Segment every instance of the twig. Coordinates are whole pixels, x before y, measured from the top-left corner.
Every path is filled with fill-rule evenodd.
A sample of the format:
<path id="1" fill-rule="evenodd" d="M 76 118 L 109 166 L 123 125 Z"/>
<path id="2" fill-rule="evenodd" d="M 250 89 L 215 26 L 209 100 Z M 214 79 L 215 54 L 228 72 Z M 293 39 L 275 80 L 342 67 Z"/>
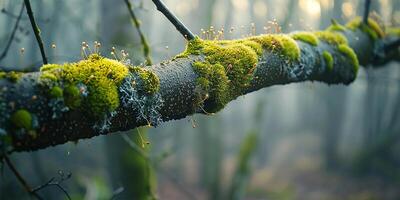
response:
<path id="1" fill-rule="evenodd" d="M 364 9 L 363 22 L 364 24 L 368 25 L 368 20 L 370 8 L 371 0 L 365 0 L 365 5 Z"/>
<path id="2" fill-rule="evenodd" d="M 43 64 L 47 64 L 48 62 L 45 53 L 43 42 L 40 35 L 40 31 L 35 21 L 35 18 L 34 18 L 30 2 L 29 0 L 24 0 L 24 1 L 26 8 L 28 16 L 34 32 L 37 42 L 38 43 L 42 58 L 43 62 Z"/>
<path id="3" fill-rule="evenodd" d="M 31 195 L 37 198 L 37 199 L 42 200 L 43 198 L 39 196 L 36 192 L 37 191 L 32 190 L 30 186 L 28 184 L 15 167 L 9 159 L 8 156 L 4 156 L 4 161 L 5 159 L 6 163 L 11 170 L 14 174 L 18 180 L 22 185 L 25 190 Z"/>
<path id="4" fill-rule="evenodd" d="M 12 43 L 12 41 L 13 41 L 19 25 L 19 23 L 21 19 L 24 7 L 24 3 L 23 2 L 18 16 L 15 24 L 11 35 L 7 43 L 5 48 L 0 56 L 0 60 L 4 59 L 6 56 Z"/>
<path id="5" fill-rule="evenodd" d="M 152 65 L 152 61 L 150 55 L 150 47 L 145 36 L 142 31 L 140 27 L 140 23 L 135 14 L 133 10 L 132 5 L 129 0 L 124 0 L 126 4 L 128 9 L 134 25 L 136 28 L 140 38 L 143 49 L 144 56 L 148 65 Z"/>
<path id="6" fill-rule="evenodd" d="M 60 185 L 62 182 L 70 178 L 71 177 L 71 173 L 69 173 L 65 176 L 63 172 L 61 171 L 59 172 L 60 178 L 60 180 L 56 181 L 54 176 L 48 181 L 42 185 L 39 186 L 32 190 L 32 192 L 36 192 L 45 188 L 49 186 L 55 186 L 61 190 L 66 196 L 69 200 L 71 200 L 71 198 L 67 191 Z"/>
<path id="7" fill-rule="evenodd" d="M 178 19 L 169 9 L 161 0 L 152 0 L 153 2 L 156 6 L 159 11 L 164 14 L 164 16 L 168 18 L 168 19 L 175 27 L 187 40 L 191 40 L 195 38 L 195 35 Z"/>

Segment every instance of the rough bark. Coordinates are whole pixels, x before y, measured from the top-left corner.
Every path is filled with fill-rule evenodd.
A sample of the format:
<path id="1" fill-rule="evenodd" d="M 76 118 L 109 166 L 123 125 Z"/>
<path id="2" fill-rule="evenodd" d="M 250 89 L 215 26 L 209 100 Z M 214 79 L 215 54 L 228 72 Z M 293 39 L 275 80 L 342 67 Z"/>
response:
<path id="1" fill-rule="evenodd" d="M 157 115 L 154 121 L 151 116 L 142 117 L 144 110 L 140 108 L 131 108 L 121 105 L 107 118 L 101 119 L 90 117 L 90 110 L 74 109 L 64 112 L 60 116 L 54 117 L 54 109 L 50 104 L 48 94 L 41 89 L 41 77 L 44 72 L 23 73 L 20 78 L 14 79 L 8 75 L 3 75 L 10 77 L 0 79 L 0 109 L 1 113 L 0 126 L 1 135 L 0 143 L 4 152 L 23 151 L 31 151 L 85 138 L 90 138 L 98 135 L 127 130 L 150 124 L 157 125 L 159 121 L 163 122 L 182 118 L 195 113 L 207 113 L 209 104 L 205 101 L 203 107 L 199 108 L 199 95 L 197 91 L 198 85 L 197 80 L 199 76 L 193 68 L 193 62 L 205 62 L 206 56 L 202 53 L 199 54 L 190 54 L 147 67 L 146 70 L 154 73 L 159 78 L 159 88 L 155 101 L 145 101 L 145 103 L 153 103 L 159 105 L 146 105 L 145 112 L 149 115 Z M 331 84 L 349 84 L 356 78 L 356 74 L 351 66 L 353 61 L 343 52 L 338 51 L 337 45 L 321 39 L 317 45 L 313 45 L 302 40 L 295 41 L 300 50 L 299 60 L 292 61 L 278 52 L 264 47 L 259 57 L 250 82 L 240 95 L 252 92 L 266 87 L 306 81 L 319 81 Z M 348 40 L 348 45 L 355 53 L 360 64 L 365 66 L 369 65 L 380 66 L 391 60 L 399 60 L 400 56 L 399 49 L 394 49 L 388 54 L 377 53 L 382 45 L 399 38 L 395 35 L 388 35 L 373 39 L 368 33 L 360 28 L 353 30 L 347 28 L 339 32 Z M 36 123 L 34 130 L 26 130 L 21 132 L 20 126 L 17 130 L 11 119 L 13 114 L 20 109 L 28 110 L 32 115 L 32 122 Z M 332 70 L 327 70 L 328 65 L 323 56 L 324 51 L 329 51 L 334 59 Z M 120 101 L 127 95 L 119 92 Z M 6 146 L 6 140 L 11 141 L 10 145 Z M 103 128 L 99 128 L 99 124 L 104 124 Z M 236 99 L 237 95 L 228 100 Z M 156 113 L 151 114 L 156 108 Z"/>

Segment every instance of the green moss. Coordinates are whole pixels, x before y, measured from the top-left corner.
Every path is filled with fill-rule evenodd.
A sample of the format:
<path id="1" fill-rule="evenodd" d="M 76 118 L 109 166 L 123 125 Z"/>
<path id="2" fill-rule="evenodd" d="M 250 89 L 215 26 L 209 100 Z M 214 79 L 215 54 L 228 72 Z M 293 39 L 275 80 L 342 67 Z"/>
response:
<path id="1" fill-rule="evenodd" d="M 45 71 L 46 72 L 43 72 L 39 78 L 39 81 L 43 83 L 45 82 L 54 81 L 58 81 L 58 79 L 53 73 Z"/>
<path id="2" fill-rule="evenodd" d="M 21 109 L 12 114 L 12 115 L 10 119 L 14 126 L 18 128 L 23 128 L 27 130 L 31 130 L 32 128 L 32 117 L 29 111 L 28 111 L 24 109 Z"/>
<path id="3" fill-rule="evenodd" d="M 96 54 L 91 54 L 88 59 L 75 63 L 69 63 L 61 65 L 54 64 L 46 65 L 41 68 L 42 73 L 40 79 L 49 79 L 53 81 L 61 82 L 67 86 L 64 89 L 65 104 L 73 109 L 80 108 L 88 111 L 88 113 L 97 118 L 103 117 L 107 113 L 113 111 L 119 106 L 118 87 L 126 76 L 129 70 L 125 65 L 115 60 L 104 58 Z M 87 98 L 82 99 L 82 95 L 80 91 L 76 86 L 78 84 L 83 84 L 87 86 L 88 92 Z"/>
<path id="4" fill-rule="evenodd" d="M 343 54 L 347 56 L 350 59 L 353 66 L 353 70 L 356 75 L 359 67 L 359 62 L 357 56 L 353 50 L 353 49 L 348 46 L 348 45 L 343 44 L 338 46 L 338 50 Z"/>
<path id="5" fill-rule="evenodd" d="M 346 25 L 349 29 L 354 30 L 359 29 L 368 34 L 371 38 L 375 40 L 379 38 L 381 38 L 385 35 L 379 24 L 374 20 L 370 18 L 368 20 L 368 25 L 362 23 L 362 21 L 361 17 L 358 17 L 351 21 L 347 24 Z"/>
<path id="6" fill-rule="evenodd" d="M 285 58 L 290 62 L 298 61 L 300 57 L 300 50 L 295 40 L 288 36 L 279 34 L 263 35 L 236 40 L 202 40 L 197 37 L 189 42 L 184 52 L 178 55 L 176 58 L 185 57 L 192 55 L 204 55 L 204 60 L 200 62 L 196 62 L 192 65 L 194 70 L 198 76 L 197 80 L 199 99 L 195 106 L 198 106 L 204 102 L 205 108 L 209 112 L 215 112 L 223 108 L 225 104 L 240 95 L 248 88 L 253 77 L 253 73 L 258 63 L 259 58 L 262 54 L 264 49 L 275 53 Z"/>
<path id="7" fill-rule="evenodd" d="M 82 103 L 82 99 L 79 88 L 74 85 L 70 85 L 66 86 L 63 92 L 63 96 L 65 101 L 65 103 L 69 108 L 74 109 L 75 109 L 80 107 Z"/>
<path id="8" fill-rule="evenodd" d="M 192 64 L 194 71 L 199 75 L 196 81 L 198 86 L 200 87 L 200 90 L 197 90 L 198 95 L 198 99 L 195 107 L 201 106 L 205 101 L 208 103 L 207 108 L 206 108 L 208 112 L 215 112 L 221 109 L 230 101 L 229 96 L 230 98 L 229 89 L 228 91 L 229 82 L 228 77 L 225 72 L 225 68 L 219 64 L 213 64 L 200 62 L 196 62 Z"/>
<path id="9" fill-rule="evenodd" d="M 325 30 L 330 31 L 337 31 L 342 32 L 346 30 L 346 27 L 340 24 L 335 20 L 332 20 L 332 24 Z"/>
<path id="10" fill-rule="evenodd" d="M 327 51 L 324 51 L 323 54 L 322 53 L 324 59 L 327 66 L 328 71 L 332 71 L 333 70 L 334 62 L 332 55 Z"/>
<path id="11" fill-rule="evenodd" d="M 293 39 L 302 41 L 314 46 L 317 46 L 318 44 L 318 39 L 313 33 L 307 32 L 295 32 L 297 33 L 293 33 L 291 36 Z"/>
<path id="12" fill-rule="evenodd" d="M 60 68 L 60 65 L 56 64 L 47 64 L 43 65 L 40 69 L 41 72 L 47 71 L 51 71 L 51 70 Z"/>
<path id="13" fill-rule="evenodd" d="M 268 35 L 264 35 L 256 36 L 248 38 L 248 40 L 254 41 L 262 45 L 262 47 L 273 51 L 278 53 L 292 61 L 298 60 L 300 56 L 300 50 L 296 42 L 290 37 L 286 35 L 280 34 L 266 34 Z"/>
<path id="14" fill-rule="evenodd" d="M 51 88 L 49 92 L 49 95 L 53 98 L 62 98 L 63 96 L 63 89 L 58 86 L 55 86 Z"/>
<path id="15" fill-rule="evenodd" d="M 141 67 L 131 67 L 130 70 L 131 71 L 137 74 L 140 78 L 142 82 L 144 91 L 148 94 L 154 94 L 159 91 L 160 84 L 158 76 L 152 72 Z"/>
<path id="16" fill-rule="evenodd" d="M 347 44 L 347 40 L 346 37 L 341 34 L 336 32 L 326 31 L 318 31 L 313 33 L 321 40 L 333 45 L 336 45 Z"/>
<path id="17" fill-rule="evenodd" d="M 204 46 L 204 41 L 197 36 L 194 39 L 190 40 L 186 46 L 186 49 L 181 53 L 174 57 L 176 58 L 184 58 L 189 56 L 190 55 L 200 55 Z"/>
<path id="18" fill-rule="evenodd" d="M 0 71 L 0 79 L 6 79 L 10 81 L 15 83 L 16 82 L 20 79 L 23 73 L 21 72 L 14 72 L 16 71 L 6 72 Z"/>

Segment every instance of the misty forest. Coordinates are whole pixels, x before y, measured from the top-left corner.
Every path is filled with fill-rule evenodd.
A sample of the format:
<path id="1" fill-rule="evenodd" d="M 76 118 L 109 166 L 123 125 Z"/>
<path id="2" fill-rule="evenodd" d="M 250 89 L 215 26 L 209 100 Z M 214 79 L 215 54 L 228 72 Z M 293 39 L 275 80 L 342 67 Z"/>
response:
<path id="1" fill-rule="evenodd" d="M 230 200 L 336 200 L 400 200 L 400 0 L 67 0 L 0 0 L 0 200 L 24 199 L 41 200 L 57 199 L 74 200 L 153 200 L 157 199 Z"/>

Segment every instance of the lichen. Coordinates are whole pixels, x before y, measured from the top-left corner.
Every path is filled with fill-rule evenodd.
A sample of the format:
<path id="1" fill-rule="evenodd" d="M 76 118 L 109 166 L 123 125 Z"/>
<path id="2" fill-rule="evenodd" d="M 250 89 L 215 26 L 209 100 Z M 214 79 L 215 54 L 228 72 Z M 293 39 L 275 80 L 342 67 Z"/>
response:
<path id="1" fill-rule="evenodd" d="M 343 44 L 338 46 L 338 50 L 343 54 L 347 56 L 351 61 L 351 63 L 353 67 L 353 71 L 356 75 L 359 67 L 359 62 L 357 56 L 353 50 L 353 49 L 348 46 L 349 45 Z"/>
<path id="2" fill-rule="evenodd" d="M 20 109 L 16 111 L 16 112 L 12 114 L 10 119 L 13 125 L 17 128 L 23 128 L 27 130 L 31 130 L 32 128 L 32 116 L 30 112 L 24 109 Z"/>
<path id="3" fill-rule="evenodd" d="M 163 105 L 163 100 L 159 92 L 156 92 L 152 94 L 147 93 L 147 91 L 142 89 L 145 80 L 137 73 L 133 71 L 128 74 L 119 88 L 119 91 L 121 95 L 121 105 L 128 110 L 135 111 L 135 115 L 137 120 L 143 120 L 147 121 L 148 125 L 155 126 L 162 122 L 160 110 Z M 100 130 L 108 127 L 106 126 L 99 126 Z M 106 121 L 101 125 L 107 125 Z"/>
<path id="4" fill-rule="evenodd" d="M 382 38 L 385 34 L 384 32 L 378 23 L 374 20 L 370 18 L 368 20 L 368 25 L 364 24 L 361 17 L 358 17 L 354 19 L 346 24 L 346 28 L 347 27 L 352 30 L 354 30 L 359 29 L 368 34 L 371 38 L 371 39 L 375 40 L 379 38 Z"/>
<path id="5" fill-rule="evenodd" d="M 292 34 L 291 33 L 291 37 L 296 40 L 302 41 L 309 44 L 313 46 L 317 46 L 318 44 L 318 39 L 313 33 L 307 32 L 296 32 Z"/>
<path id="6" fill-rule="evenodd" d="M 323 51 L 323 53 L 322 54 L 326 64 L 328 71 L 332 71 L 334 66 L 334 61 L 332 55 L 327 51 Z"/>
<path id="7" fill-rule="evenodd" d="M 319 39 L 333 45 L 337 45 L 346 44 L 348 43 L 346 37 L 341 34 L 341 33 L 329 31 L 318 31 L 313 33 L 317 36 L 318 40 Z"/>

